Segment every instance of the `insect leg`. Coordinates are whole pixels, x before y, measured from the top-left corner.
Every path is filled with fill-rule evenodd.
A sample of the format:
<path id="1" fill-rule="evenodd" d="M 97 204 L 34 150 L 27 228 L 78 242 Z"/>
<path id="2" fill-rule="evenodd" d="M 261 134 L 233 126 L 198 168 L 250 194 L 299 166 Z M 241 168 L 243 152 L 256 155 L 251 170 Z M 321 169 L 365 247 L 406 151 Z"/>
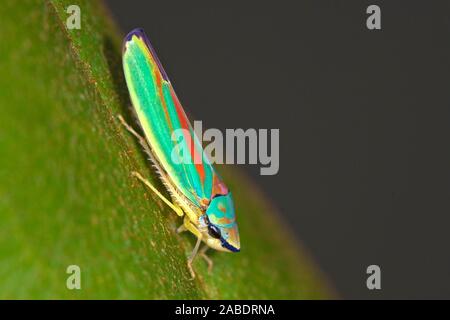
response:
<path id="1" fill-rule="evenodd" d="M 178 227 L 176 231 L 178 232 L 176 233 L 181 233 L 187 230 L 184 224 L 184 223 Z"/>
<path id="2" fill-rule="evenodd" d="M 184 213 L 182 209 L 178 206 L 174 204 L 158 191 L 147 179 L 143 178 L 141 174 L 135 171 L 134 170 L 131 174 L 140 180 L 143 183 L 151 190 L 164 202 L 173 210 L 174 210 L 176 214 L 180 217 L 184 215 Z"/>
<path id="3" fill-rule="evenodd" d="M 180 207 L 174 204 L 161 194 L 149 181 L 142 177 L 142 175 L 137 172 L 132 172 L 132 175 L 136 177 L 155 193 L 158 197 L 162 200 L 181 217 L 185 214 Z M 132 134 L 136 137 L 142 146 L 149 155 L 150 153 L 150 149 L 148 145 L 146 140 L 133 129 L 124 119 L 121 115 L 118 115 L 118 118 L 123 126 Z"/>
<path id="4" fill-rule="evenodd" d="M 128 131 L 137 138 L 142 147 L 143 147 L 148 154 L 150 154 L 150 149 L 146 140 L 133 129 L 124 119 L 121 115 L 118 115 L 117 117 L 121 123 L 126 129 Z"/>
<path id="5" fill-rule="evenodd" d="M 191 254 L 188 259 L 188 267 L 193 279 L 195 278 L 195 273 L 192 267 L 192 263 L 197 254 L 200 244 L 201 244 L 202 236 L 201 232 L 192 224 L 188 217 L 189 216 L 185 216 L 184 221 L 184 226 L 197 237 L 197 241 L 195 246 Z"/>
<path id="6" fill-rule="evenodd" d="M 206 253 L 206 252 L 209 248 L 209 246 L 205 244 L 199 252 L 199 255 L 207 262 L 208 266 L 208 272 L 211 273 L 213 268 L 213 263 L 212 259 L 207 256 Z"/>

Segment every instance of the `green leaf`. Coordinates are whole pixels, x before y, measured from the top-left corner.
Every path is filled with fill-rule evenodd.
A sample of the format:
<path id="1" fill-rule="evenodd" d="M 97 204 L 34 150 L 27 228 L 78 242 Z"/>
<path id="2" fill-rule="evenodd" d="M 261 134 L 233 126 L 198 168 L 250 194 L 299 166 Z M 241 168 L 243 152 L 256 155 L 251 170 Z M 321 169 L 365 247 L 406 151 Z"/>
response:
<path id="1" fill-rule="evenodd" d="M 276 212 L 256 186 L 234 168 L 220 168 L 226 182 L 234 193 L 241 235 L 242 251 L 236 254 L 210 252 L 215 265 L 212 273 L 208 275 L 206 262 L 196 258 L 197 279 L 191 281 L 186 262 L 195 240 L 191 234 L 176 234 L 175 229 L 182 221 L 129 173 L 133 170 L 141 172 L 167 194 L 138 144 L 119 124 L 116 115 L 121 114 L 130 120 L 129 101 L 121 66 L 121 35 L 99 1 L 21 1 L 5 0 L 0 11 L 0 91 L 1 123 L 0 193 L 0 298 L 123 298 L 127 299 L 206 298 L 244 299 L 287 298 L 323 298 L 332 296 L 320 273 L 280 222 Z M 66 7 L 76 3 L 81 9 L 81 30 L 67 30 L 66 25 Z M 66 267 L 77 264 L 81 269 L 81 290 L 68 290 L 66 286 Z"/>

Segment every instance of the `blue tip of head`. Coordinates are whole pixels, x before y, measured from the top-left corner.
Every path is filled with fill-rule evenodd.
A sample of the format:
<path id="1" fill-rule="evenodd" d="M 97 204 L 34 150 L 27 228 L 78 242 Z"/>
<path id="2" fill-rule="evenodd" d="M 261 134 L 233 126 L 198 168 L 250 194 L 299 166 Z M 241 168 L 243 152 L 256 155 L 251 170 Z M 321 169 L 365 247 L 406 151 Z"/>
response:
<path id="1" fill-rule="evenodd" d="M 238 252 L 241 250 L 238 248 L 236 248 L 224 240 L 222 240 L 222 246 L 227 249 L 231 251 L 232 252 Z"/>

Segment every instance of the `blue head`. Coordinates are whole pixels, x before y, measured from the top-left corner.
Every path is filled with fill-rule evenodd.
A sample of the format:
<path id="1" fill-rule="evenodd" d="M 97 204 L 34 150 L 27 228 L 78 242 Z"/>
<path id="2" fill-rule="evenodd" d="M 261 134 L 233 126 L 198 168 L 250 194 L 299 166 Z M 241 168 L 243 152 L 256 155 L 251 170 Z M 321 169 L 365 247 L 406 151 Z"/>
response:
<path id="1" fill-rule="evenodd" d="M 233 201 L 230 191 L 225 195 L 216 195 L 210 202 L 205 214 L 201 218 L 203 223 L 207 228 L 207 233 L 204 234 L 204 238 L 207 245 L 217 250 L 231 252 L 236 252 L 240 251 L 240 242 L 238 228 L 236 221 Z"/>

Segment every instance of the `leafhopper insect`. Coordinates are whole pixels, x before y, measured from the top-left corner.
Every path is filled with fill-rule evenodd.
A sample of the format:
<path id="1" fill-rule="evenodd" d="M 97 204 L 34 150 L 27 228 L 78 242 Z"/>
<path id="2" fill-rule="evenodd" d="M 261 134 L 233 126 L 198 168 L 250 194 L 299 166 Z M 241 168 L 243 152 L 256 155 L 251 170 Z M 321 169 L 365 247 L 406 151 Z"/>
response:
<path id="1" fill-rule="evenodd" d="M 167 198 L 139 173 L 133 171 L 133 175 L 139 179 L 180 216 L 184 219 L 179 231 L 188 230 L 197 237 L 197 242 L 188 260 L 188 267 L 194 279 L 195 275 L 191 264 L 199 251 L 211 265 L 211 261 L 205 255 L 207 248 L 228 252 L 239 252 L 240 242 L 233 201 L 231 193 L 214 168 L 205 153 L 176 95 L 172 85 L 155 52 L 142 29 L 134 29 L 125 38 L 123 46 L 123 66 L 126 81 L 136 117 L 144 135 L 143 137 L 120 117 L 122 123 L 139 141 L 150 157 L 170 195 L 171 200 Z M 188 150 L 187 155 L 173 150 L 181 144 L 185 146 L 184 150 Z M 175 142 L 174 134 L 182 132 Z M 198 251 L 203 240 L 205 247 Z"/>

